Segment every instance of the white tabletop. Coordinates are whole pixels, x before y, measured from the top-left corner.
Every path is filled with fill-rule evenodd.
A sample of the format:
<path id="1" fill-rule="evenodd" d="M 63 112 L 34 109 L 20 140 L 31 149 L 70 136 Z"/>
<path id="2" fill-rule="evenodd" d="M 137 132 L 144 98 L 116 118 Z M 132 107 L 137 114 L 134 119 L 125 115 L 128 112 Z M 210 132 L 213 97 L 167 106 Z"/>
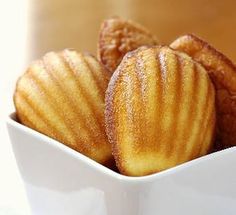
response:
<path id="1" fill-rule="evenodd" d="M 28 0 L 24 0 L 18 1 L 10 0 L 1 2 L 0 13 L 1 38 L 0 45 L 1 49 L 0 56 L 0 67 L 1 71 L 0 86 L 0 105 L 1 109 L 0 114 L 0 135 L 1 139 L 0 144 L 0 215 L 29 215 L 29 208 L 27 202 L 25 193 L 23 188 L 23 184 L 18 171 L 6 129 L 5 122 L 6 116 L 13 110 L 12 96 L 16 78 L 21 74 L 26 63 L 27 49 L 27 31 L 28 27 L 27 25 L 28 15 L 27 10 L 28 4 Z"/>

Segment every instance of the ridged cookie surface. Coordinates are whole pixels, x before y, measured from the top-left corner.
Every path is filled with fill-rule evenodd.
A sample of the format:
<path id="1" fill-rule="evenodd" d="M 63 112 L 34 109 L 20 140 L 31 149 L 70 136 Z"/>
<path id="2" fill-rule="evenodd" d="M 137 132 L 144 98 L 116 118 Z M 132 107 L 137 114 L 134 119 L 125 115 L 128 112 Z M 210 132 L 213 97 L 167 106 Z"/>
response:
<path id="1" fill-rule="evenodd" d="M 110 75 L 98 62 L 95 58 L 87 54 L 79 53 L 73 50 L 65 50 L 59 53 L 53 52 L 48 53 L 41 59 L 32 63 L 29 67 L 25 74 L 20 77 L 17 83 L 14 98 L 14 100 L 17 116 L 20 122 L 27 126 L 59 141 L 72 148 L 97 161 L 104 164 L 112 158 L 111 152 L 111 148 L 105 133 L 104 116 L 104 103 L 105 91 L 109 81 Z"/>
<path id="2" fill-rule="evenodd" d="M 216 90 L 217 121 L 217 141 L 223 148 L 236 145 L 236 67 L 228 58 L 211 46 L 206 42 L 193 35 L 187 35 L 180 37 L 176 40 L 170 45 L 173 48 L 184 52 L 191 56 L 194 60 L 198 62 L 204 66 L 213 82 Z"/>
<path id="3" fill-rule="evenodd" d="M 126 53 L 135 49 L 143 45 L 153 45 L 157 44 L 156 40 L 152 34 L 148 30 L 142 26 L 134 22 L 129 20 L 125 20 L 117 17 L 105 20 L 102 24 L 99 35 L 98 48 L 98 58 L 112 74 L 116 68 L 119 64 Z"/>
<path id="4" fill-rule="evenodd" d="M 118 167 L 122 174 L 133 176 L 141 176 L 161 171 L 206 154 L 209 150 L 212 144 L 215 124 L 215 95 L 214 88 L 204 68 L 185 54 L 173 50 L 167 47 L 142 47 L 126 55 L 113 75 L 111 79 L 106 93 L 105 106 L 105 115 L 106 129 L 109 139 L 112 144 L 113 152 Z"/>

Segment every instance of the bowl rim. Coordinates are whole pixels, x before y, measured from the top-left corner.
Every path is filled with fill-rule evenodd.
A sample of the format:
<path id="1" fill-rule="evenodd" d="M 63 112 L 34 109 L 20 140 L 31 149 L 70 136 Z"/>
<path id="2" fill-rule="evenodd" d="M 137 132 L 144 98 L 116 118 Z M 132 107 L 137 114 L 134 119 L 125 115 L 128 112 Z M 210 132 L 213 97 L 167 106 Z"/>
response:
<path id="1" fill-rule="evenodd" d="M 211 153 L 184 163 L 180 164 L 176 166 L 163 171 L 144 176 L 128 176 L 118 173 L 82 154 L 54 139 L 45 135 L 22 124 L 16 121 L 16 112 L 12 112 L 14 113 L 9 114 L 6 120 L 7 126 L 11 126 L 31 135 L 36 137 L 36 138 L 40 139 L 58 150 L 60 150 L 67 154 L 68 154 L 76 159 L 78 159 L 84 163 L 85 163 L 90 167 L 97 170 L 106 175 L 114 179 L 115 179 L 130 183 L 138 183 L 151 182 L 156 180 L 176 173 L 185 169 L 190 168 L 195 165 L 199 163 L 206 162 L 207 160 L 211 160 L 228 153 L 236 153 L 236 146 L 231 147 L 223 150 Z"/>

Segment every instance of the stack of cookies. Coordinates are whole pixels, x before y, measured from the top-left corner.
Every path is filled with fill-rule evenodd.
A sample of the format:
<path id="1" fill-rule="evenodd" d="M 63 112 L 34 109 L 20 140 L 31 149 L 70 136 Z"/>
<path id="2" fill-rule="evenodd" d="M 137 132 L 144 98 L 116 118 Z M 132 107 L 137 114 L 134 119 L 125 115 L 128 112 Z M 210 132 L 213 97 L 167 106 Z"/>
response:
<path id="1" fill-rule="evenodd" d="M 236 66 L 225 56 L 204 41 L 193 35 L 181 36 L 169 45 L 161 45 L 156 38 L 144 27 L 129 20 L 114 17 L 103 22 L 99 33 L 97 58 L 87 53 L 80 53 L 71 49 L 48 53 L 40 59 L 31 63 L 26 72 L 18 79 L 14 96 L 14 102 L 19 122 L 66 145 L 100 163 L 111 168 L 117 167 L 120 173 L 129 176 L 142 176 L 158 172 L 167 169 L 217 150 L 236 145 Z"/>

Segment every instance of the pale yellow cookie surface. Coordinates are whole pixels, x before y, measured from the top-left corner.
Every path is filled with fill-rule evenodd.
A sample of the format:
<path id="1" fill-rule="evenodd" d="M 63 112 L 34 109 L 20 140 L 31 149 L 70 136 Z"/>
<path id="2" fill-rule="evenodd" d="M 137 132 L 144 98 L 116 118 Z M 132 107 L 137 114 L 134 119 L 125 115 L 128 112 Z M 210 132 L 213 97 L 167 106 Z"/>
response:
<path id="1" fill-rule="evenodd" d="M 215 119 L 215 91 L 206 71 L 202 66 L 194 61 L 187 55 L 173 50 L 167 47 L 142 47 L 126 55 L 113 75 L 111 79 L 106 94 L 105 107 L 105 115 L 106 129 L 109 139 L 112 144 L 113 152 L 117 165 L 122 174 L 133 176 L 142 176 L 161 171 L 206 154 L 208 153 L 212 145 L 214 135 Z"/>
<path id="2" fill-rule="evenodd" d="M 24 74 L 18 80 L 14 96 L 14 100 L 17 116 L 20 122 L 27 126 L 55 139 L 97 161 L 104 164 L 108 162 L 112 159 L 111 148 L 105 133 L 104 116 L 104 98 L 110 75 L 98 61 L 90 55 L 79 53 L 73 50 L 65 50 L 59 53 L 53 52 L 48 53 L 41 59 L 32 63 Z"/>

